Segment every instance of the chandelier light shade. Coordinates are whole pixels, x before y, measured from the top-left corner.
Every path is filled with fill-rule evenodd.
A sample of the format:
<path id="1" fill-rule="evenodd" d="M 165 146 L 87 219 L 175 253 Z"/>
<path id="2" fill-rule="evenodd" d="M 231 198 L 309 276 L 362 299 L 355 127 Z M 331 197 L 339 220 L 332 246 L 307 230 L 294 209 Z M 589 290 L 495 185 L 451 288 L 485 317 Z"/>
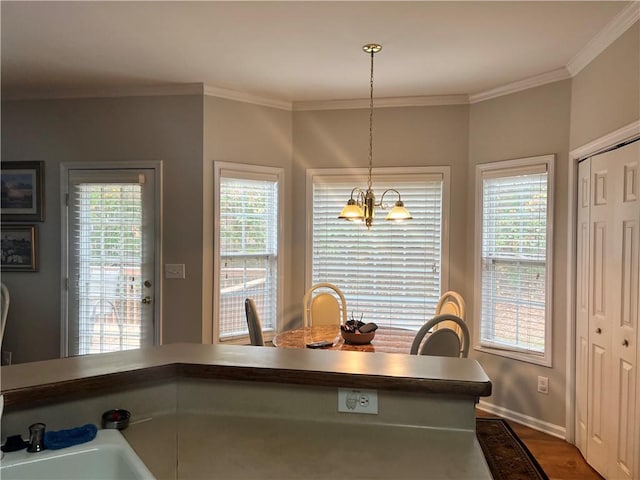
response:
<path id="1" fill-rule="evenodd" d="M 410 212 L 406 209 L 398 191 L 394 189 L 388 189 L 383 192 L 378 203 L 372 188 L 373 146 L 373 114 L 374 110 L 373 101 L 373 93 L 374 55 L 382 49 L 382 46 L 378 44 L 367 44 L 362 47 L 364 52 L 370 54 L 371 61 L 370 66 L 370 98 L 369 121 L 369 153 L 368 182 L 366 191 L 356 186 L 351 192 L 350 198 L 338 217 L 338 218 L 356 222 L 364 222 L 368 230 L 372 227 L 376 207 L 385 210 L 389 209 L 388 205 L 384 203 L 385 196 L 389 193 L 397 195 L 397 200 L 387 215 L 385 219 L 389 221 L 402 221 L 412 219 Z"/>

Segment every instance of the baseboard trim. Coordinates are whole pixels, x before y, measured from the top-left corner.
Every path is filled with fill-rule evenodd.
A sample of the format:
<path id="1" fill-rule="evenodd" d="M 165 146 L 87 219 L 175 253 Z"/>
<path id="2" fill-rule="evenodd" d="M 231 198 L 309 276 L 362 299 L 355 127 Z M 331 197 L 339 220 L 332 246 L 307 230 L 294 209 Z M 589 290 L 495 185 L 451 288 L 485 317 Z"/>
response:
<path id="1" fill-rule="evenodd" d="M 505 418 L 550 435 L 565 440 L 566 438 L 566 431 L 565 427 L 546 422 L 527 415 L 522 414 L 481 400 L 477 406 L 477 408 L 486 412 Z"/>

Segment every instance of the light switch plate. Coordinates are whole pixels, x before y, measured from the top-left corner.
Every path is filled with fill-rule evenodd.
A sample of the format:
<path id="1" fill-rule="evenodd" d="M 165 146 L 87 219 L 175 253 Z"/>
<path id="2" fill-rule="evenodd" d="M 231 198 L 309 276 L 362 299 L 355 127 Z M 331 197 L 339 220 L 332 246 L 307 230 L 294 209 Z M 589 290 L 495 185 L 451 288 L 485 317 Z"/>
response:
<path id="1" fill-rule="evenodd" d="M 165 264 L 165 279 L 185 279 L 185 264 Z"/>

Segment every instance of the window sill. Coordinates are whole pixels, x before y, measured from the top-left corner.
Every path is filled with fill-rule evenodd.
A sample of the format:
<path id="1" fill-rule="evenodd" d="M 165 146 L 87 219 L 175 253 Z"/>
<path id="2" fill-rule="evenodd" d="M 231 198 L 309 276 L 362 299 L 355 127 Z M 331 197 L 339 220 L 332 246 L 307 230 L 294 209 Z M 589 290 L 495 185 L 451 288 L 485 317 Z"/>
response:
<path id="1" fill-rule="evenodd" d="M 552 367 L 552 362 L 550 356 L 541 356 L 519 352 L 499 349 L 481 346 L 474 346 L 475 351 L 504 357 L 524 362 L 538 365 L 550 368 Z"/>

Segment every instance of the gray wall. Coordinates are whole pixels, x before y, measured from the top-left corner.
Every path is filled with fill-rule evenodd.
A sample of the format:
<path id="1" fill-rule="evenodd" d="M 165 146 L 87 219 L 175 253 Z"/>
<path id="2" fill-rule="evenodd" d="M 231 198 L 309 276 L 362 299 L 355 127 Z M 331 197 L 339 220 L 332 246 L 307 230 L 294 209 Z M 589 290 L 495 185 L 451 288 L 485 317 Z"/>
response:
<path id="1" fill-rule="evenodd" d="M 570 150 L 574 149 L 640 119 L 640 25 L 638 21 L 607 49 L 572 79 L 571 125 Z"/>
<path id="2" fill-rule="evenodd" d="M 204 132 L 204 152 L 203 175 L 205 206 L 203 212 L 204 245 L 203 272 L 203 338 L 206 344 L 213 341 L 211 328 L 213 311 L 212 299 L 213 285 L 213 198 L 214 162 L 219 161 L 269 166 L 284 169 L 284 181 L 285 191 L 283 248 L 285 253 L 284 264 L 284 305 L 280 305 L 279 318 L 287 318 L 291 311 L 290 281 L 291 275 L 291 223 L 291 194 L 292 120 L 291 112 L 277 109 L 208 96 L 205 99 Z"/>
<path id="3" fill-rule="evenodd" d="M 477 358 L 494 383 L 492 396 L 486 401 L 557 425 L 564 425 L 564 408 L 566 357 L 565 275 L 567 204 L 566 194 L 570 104 L 571 96 L 570 81 L 566 80 L 475 104 L 471 106 L 470 127 L 468 184 L 467 221 L 471 230 L 467 238 L 467 249 L 470 253 L 467 259 L 467 291 L 473 293 L 474 260 L 471 253 L 474 249 L 473 229 L 475 214 L 475 166 L 483 163 L 548 154 L 556 154 L 555 184 L 553 292 L 552 325 L 553 336 L 552 355 L 553 364 L 550 368 L 474 351 L 471 356 Z M 537 393 L 537 375 L 549 377 L 549 395 Z M 473 319 L 477 318 L 473 303 L 473 296 L 468 296 L 468 315 Z"/>
<path id="4" fill-rule="evenodd" d="M 375 110 L 374 125 L 373 166 L 378 167 L 427 166 L 451 166 L 451 213 L 450 234 L 450 273 L 449 286 L 466 294 L 464 282 L 466 222 L 454 219 L 465 219 L 467 196 L 467 165 L 469 129 L 469 105 L 455 106 L 394 108 L 380 108 Z M 368 167 L 369 128 L 368 109 L 353 110 L 305 111 L 294 112 L 293 130 L 294 148 L 293 178 L 294 212 L 294 218 L 299 219 L 293 226 L 293 295 L 298 301 L 300 310 L 305 288 L 305 239 L 306 233 L 305 196 L 306 168 Z"/>
<path id="5" fill-rule="evenodd" d="M 162 160 L 164 172 L 163 197 L 163 263 L 185 263 L 185 280 L 163 280 L 162 342 L 211 343 L 213 212 L 213 160 L 276 166 L 285 168 L 285 184 L 291 175 L 291 112 L 200 95 L 6 102 L 2 103 L 2 160 L 45 160 L 47 220 L 39 225 L 40 245 L 40 268 L 38 273 L 3 273 L 2 280 L 11 290 L 12 302 L 2 350 L 12 351 L 14 364 L 59 357 L 60 337 L 60 162 Z M 288 246 L 290 226 L 285 231 L 285 250 Z M 289 278 L 289 258 L 285 262 L 285 278 Z M 288 197 L 284 218 L 290 214 Z M 285 306 L 290 304 L 289 295 L 285 293 Z"/>
<path id="6" fill-rule="evenodd" d="M 565 426 L 566 350 L 568 319 L 566 315 L 566 257 L 576 246 L 567 244 L 568 198 L 568 152 L 615 130 L 640 119 L 640 31 L 637 23 L 572 79 L 471 105 L 470 120 L 468 190 L 474 192 L 475 166 L 480 163 L 552 153 L 556 153 L 554 228 L 553 312 L 552 317 L 553 341 L 553 366 L 548 368 L 478 352 L 473 353 L 494 383 L 493 395 L 487 401 L 510 410 L 559 426 Z M 549 395 L 537 393 L 536 384 L 538 375 L 549 377 Z M 466 291 L 473 292 L 473 256 L 467 255 L 468 281 Z M 474 219 L 474 199 L 471 192 L 468 199 L 467 223 L 472 226 Z M 473 238 L 468 238 L 468 251 L 473 252 Z M 469 305 L 469 315 L 474 318 L 473 305 Z"/>
<path id="7" fill-rule="evenodd" d="M 135 160 L 162 160 L 164 171 L 164 246 L 163 251 L 164 263 L 186 263 L 187 280 L 165 282 L 163 296 L 164 342 L 201 342 L 200 322 L 202 299 L 201 285 L 202 243 L 202 174 L 203 136 L 202 132 L 203 100 L 201 96 L 171 96 L 7 102 L 2 102 L 2 160 L 41 160 L 45 161 L 46 205 L 46 220 L 38 224 L 40 241 L 39 255 L 40 267 L 37 273 L 2 273 L 2 281 L 8 285 L 12 296 L 11 306 L 2 349 L 12 352 L 15 364 L 59 357 L 60 331 L 60 163 Z"/>

